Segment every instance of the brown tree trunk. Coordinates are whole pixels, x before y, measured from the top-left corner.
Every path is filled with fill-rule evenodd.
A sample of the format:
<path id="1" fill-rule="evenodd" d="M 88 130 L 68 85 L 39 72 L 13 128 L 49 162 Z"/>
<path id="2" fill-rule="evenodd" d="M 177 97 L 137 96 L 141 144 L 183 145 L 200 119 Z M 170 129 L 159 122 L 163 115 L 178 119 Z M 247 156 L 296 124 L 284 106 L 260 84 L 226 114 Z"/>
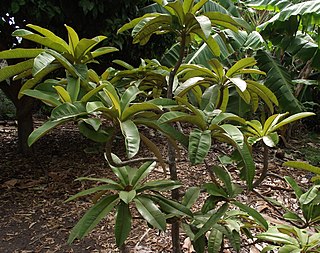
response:
<path id="1" fill-rule="evenodd" d="M 27 155 L 32 153 L 32 149 L 28 145 L 27 141 L 30 134 L 32 133 L 33 129 L 33 119 L 32 115 L 33 103 L 33 99 L 29 97 L 24 96 L 18 103 L 16 109 L 16 113 L 18 124 L 18 152 Z"/>

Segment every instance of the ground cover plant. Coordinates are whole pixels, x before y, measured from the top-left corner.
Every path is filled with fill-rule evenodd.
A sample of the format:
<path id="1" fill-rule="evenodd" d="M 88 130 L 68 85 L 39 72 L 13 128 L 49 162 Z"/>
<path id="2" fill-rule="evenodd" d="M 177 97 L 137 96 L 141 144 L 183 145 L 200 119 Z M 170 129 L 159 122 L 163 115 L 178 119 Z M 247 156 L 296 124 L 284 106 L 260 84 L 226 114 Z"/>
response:
<path id="1" fill-rule="evenodd" d="M 30 96 L 40 100 L 53 108 L 49 119 L 29 136 L 28 142 L 31 146 L 51 130 L 70 121 L 76 123 L 81 134 L 93 141 L 104 145 L 104 156 L 113 173 L 109 178 L 82 177 L 78 179 L 100 182 L 98 186 L 81 191 L 68 200 L 93 194 L 93 205 L 72 229 L 68 242 L 72 243 L 76 239 L 82 239 L 104 218 L 115 209 L 115 242 L 121 252 L 128 252 L 126 241 L 132 227 L 132 213 L 136 212 L 150 227 L 164 231 L 170 223 L 172 239 L 172 252 L 181 252 L 180 233 L 181 229 L 186 233 L 196 252 L 219 252 L 230 246 L 236 252 L 240 252 L 246 237 L 255 243 L 274 240 L 282 252 L 300 251 L 307 252 L 318 250 L 319 234 L 316 225 L 319 221 L 319 212 L 315 211 L 319 203 L 319 192 L 317 182 L 304 193 L 291 178 L 285 178 L 298 196 L 304 220 L 301 228 L 293 220 L 302 219 L 291 212 L 284 217 L 294 225 L 294 230 L 281 226 L 271 226 L 259 212 L 238 200 L 243 192 L 254 192 L 268 174 L 268 147 L 274 147 L 279 141 L 278 130 L 288 124 L 315 114 L 311 112 L 300 112 L 302 107 L 288 87 L 288 82 L 271 87 L 270 78 L 279 75 L 281 80 L 288 80 L 284 70 L 269 56 L 269 52 L 260 51 L 250 56 L 244 54 L 224 59 L 216 38 L 224 33 L 236 34 L 250 26 L 236 10 L 234 15 L 218 3 L 211 1 L 157 1 L 145 10 L 153 10 L 125 24 L 119 29 L 119 33 L 132 30 L 133 43 L 146 44 L 153 35 L 171 33 L 175 35 L 177 43 L 174 47 L 168 46 L 168 55 L 175 55 L 175 60 L 167 60 L 168 65 L 164 66 L 157 59 L 141 60 L 141 65 L 136 68 L 123 61 L 114 61 L 125 70 L 108 68 L 100 75 L 93 69 L 96 57 L 118 50 L 112 47 L 95 48 L 106 37 L 100 36 L 89 39 L 80 39 L 73 28 L 67 25 L 68 43 L 49 30 L 35 25 L 28 25 L 37 33 L 24 29 L 19 29 L 12 35 L 41 44 L 41 48 L 7 50 L 0 52 L 1 59 L 30 58 L 15 65 L 6 67 L 0 70 L 1 81 L 12 77 L 16 79 L 27 78 L 18 96 Z M 190 165 L 203 164 L 211 181 L 181 190 L 177 168 L 177 158 L 182 150 L 186 150 Z M 258 178 L 252 150 L 261 139 L 263 143 L 264 155 L 263 169 Z M 142 129 L 160 132 L 159 138 L 167 139 L 167 155 L 163 155 L 154 139 L 148 137 Z M 155 167 L 156 161 L 166 173 L 168 167 L 170 179 L 144 180 Z M 231 155 L 212 159 L 212 147 L 218 143 L 230 145 Z M 205 58 L 205 64 L 188 59 L 188 53 L 200 55 L 204 44 L 210 52 L 211 58 Z M 126 156 L 119 158 L 115 151 L 120 139 L 124 145 Z M 142 144 L 153 154 L 149 157 L 138 155 Z M 201 195 L 205 198 L 199 209 L 191 208 Z M 268 71 L 260 71 L 255 56 L 259 59 L 262 67 L 273 65 Z M 285 114 L 274 111 L 290 109 L 291 115 L 284 119 Z M 228 162 L 238 169 L 232 175 L 228 170 Z M 284 240 L 292 234 L 296 235 L 295 239 Z M 264 251 L 276 248 L 268 245 Z M 238 115 L 241 106 L 245 111 Z M 166 191 L 172 191 L 169 199 Z M 294 101 L 288 107 L 287 101 Z M 268 203 L 276 203 L 271 198 Z M 300 230 L 307 228 L 311 231 Z"/>

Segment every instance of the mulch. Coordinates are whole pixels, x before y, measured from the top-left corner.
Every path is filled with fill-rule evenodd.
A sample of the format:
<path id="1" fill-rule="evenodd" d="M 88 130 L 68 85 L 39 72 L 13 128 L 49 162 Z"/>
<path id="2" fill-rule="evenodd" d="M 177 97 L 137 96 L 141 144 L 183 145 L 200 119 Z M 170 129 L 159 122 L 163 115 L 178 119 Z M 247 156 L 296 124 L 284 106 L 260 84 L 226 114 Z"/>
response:
<path id="1" fill-rule="evenodd" d="M 71 229 L 91 205 L 90 197 L 81 198 L 71 202 L 65 203 L 66 199 L 72 195 L 93 185 L 93 182 L 84 182 L 74 181 L 80 176 L 103 177 L 111 177 L 111 171 L 103 157 L 103 147 L 84 138 L 72 124 L 61 127 L 51 132 L 38 141 L 34 147 L 34 156 L 27 157 L 16 153 L 17 139 L 17 132 L 16 125 L 11 122 L 3 122 L 0 126 L 0 253 L 30 253 L 43 252 L 48 253 L 59 252 L 63 253 L 70 252 L 98 252 L 105 253 L 118 251 L 115 245 L 113 230 L 114 223 L 112 214 L 107 217 L 86 237 L 80 241 L 76 241 L 71 245 L 66 244 Z M 131 252 L 145 253 L 150 252 L 171 252 L 170 230 L 161 233 L 148 227 L 139 219 L 134 219 L 132 230 L 127 243 Z M 289 175 L 294 177 L 303 186 L 307 187 L 310 177 L 307 173 L 280 166 L 286 160 L 292 160 L 301 154 L 297 150 L 297 146 L 308 145 L 300 140 L 294 140 L 290 143 L 296 148 L 286 149 L 275 149 L 271 151 L 270 171 L 278 176 Z M 268 177 L 257 190 L 260 195 L 272 197 L 294 209 L 298 210 L 298 206 L 293 197 L 293 193 L 283 180 L 278 177 Z M 207 173 L 202 166 L 190 166 L 187 161 L 185 152 L 181 150 L 181 156 L 178 166 L 179 177 L 185 188 L 201 184 L 209 180 Z M 262 213 L 272 223 L 282 223 L 280 214 L 271 205 L 259 198 L 257 194 L 251 193 L 240 196 L 240 200 L 247 203 Z M 213 150 L 215 151 L 209 159 L 216 159 L 217 153 L 229 153 L 229 147 L 217 143 Z M 241 252 L 259 252 L 261 245 L 250 245 Z M 160 166 L 152 173 L 151 178 L 162 178 L 164 174 Z M 184 244 L 184 252 L 192 252 L 190 247 L 184 243 L 186 236 L 182 231 L 180 244 Z M 255 160 L 258 168 L 262 166 L 262 157 L 259 151 L 255 153 Z M 164 155 L 166 151 L 164 141 L 157 141 Z M 121 148 L 117 150 L 118 154 L 124 154 Z M 160 136 L 152 134 L 153 138 L 159 138 Z M 278 158 L 278 152 L 282 152 L 281 158 Z M 232 252 L 231 248 L 223 252 Z M 234 169 L 230 168 L 232 173 L 236 173 Z M 38 126 L 42 122 L 36 122 Z"/>

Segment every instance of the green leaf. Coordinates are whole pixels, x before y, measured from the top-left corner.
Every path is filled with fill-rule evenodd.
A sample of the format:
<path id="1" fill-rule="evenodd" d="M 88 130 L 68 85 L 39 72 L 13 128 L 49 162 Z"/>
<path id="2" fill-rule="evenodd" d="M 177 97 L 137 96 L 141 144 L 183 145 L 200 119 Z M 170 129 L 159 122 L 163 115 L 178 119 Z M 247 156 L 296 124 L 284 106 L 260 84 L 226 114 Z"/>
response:
<path id="1" fill-rule="evenodd" d="M 93 122 L 89 123 L 86 122 L 89 120 L 94 120 L 92 119 L 84 119 L 83 121 L 79 121 L 78 127 L 81 134 L 82 134 L 87 138 L 96 142 L 101 143 L 105 143 L 110 140 L 110 135 L 108 132 L 101 130 L 95 130 L 93 126 L 92 127 Z"/>
<path id="2" fill-rule="evenodd" d="M 132 191 L 120 191 L 119 193 L 119 197 L 124 203 L 129 204 L 136 196 L 136 191 L 134 190 L 130 190 Z"/>
<path id="3" fill-rule="evenodd" d="M 24 90 L 34 88 L 36 84 L 37 84 L 46 76 L 52 72 L 59 68 L 61 68 L 61 65 L 59 64 L 50 64 L 39 72 L 32 78 L 27 80 L 22 86 L 19 93 L 18 98 L 21 98 Z"/>
<path id="4" fill-rule="evenodd" d="M 4 81 L 14 76 L 30 69 L 32 69 L 33 65 L 33 59 L 30 59 L 16 64 L 14 65 L 7 66 L 3 68 L 0 69 L 0 82 Z"/>
<path id="5" fill-rule="evenodd" d="M 189 208 L 177 202 L 164 197 L 158 194 L 156 195 L 146 195 L 150 198 L 151 198 L 160 205 L 161 209 L 166 212 L 170 214 L 172 214 L 180 216 L 186 216 L 191 217 L 193 216 L 192 213 Z"/>
<path id="6" fill-rule="evenodd" d="M 135 154 L 136 155 L 139 150 L 140 142 L 140 137 L 138 129 L 134 122 L 130 120 L 127 120 L 123 122 L 120 122 L 120 125 L 122 133 L 125 138 L 125 142 L 126 150 L 128 158 L 132 158 Z"/>
<path id="7" fill-rule="evenodd" d="M 44 37 L 38 34 L 36 34 L 32 32 L 25 29 L 18 29 L 12 33 L 12 36 L 19 37 L 29 40 L 42 45 L 49 48 L 57 51 L 58 52 L 67 52 L 66 48 L 62 45 L 58 43 L 47 37 Z"/>
<path id="8" fill-rule="evenodd" d="M 173 180 L 154 180 L 145 183 L 140 187 L 136 190 L 139 191 L 139 192 L 147 190 L 162 191 L 166 191 L 175 189 L 181 187 L 181 183 L 177 181 Z"/>
<path id="9" fill-rule="evenodd" d="M 319 191 L 320 185 L 314 185 L 305 193 L 300 196 L 299 201 L 302 205 L 307 205 L 312 203 L 316 198 L 320 196 L 320 192 Z"/>
<path id="10" fill-rule="evenodd" d="M 248 206 L 237 201 L 233 201 L 232 203 L 238 207 L 243 211 L 250 215 L 250 216 L 254 218 L 255 221 L 259 224 L 266 230 L 268 229 L 268 224 L 266 220 L 261 216 L 261 214 L 254 209 Z"/>
<path id="11" fill-rule="evenodd" d="M 40 54 L 46 50 L 44 49 L 40 49 L 18 48 L 14 48 L 16 49 L 5 50 L 0 52 L 0 59 L 7 59 L 26 58 L 34 58 L 38 56 Z"/>
<path id="12" fill-rule="evenodd" d="M 277 124 L 272 127 L 271 130 L 272 131 L 274 131 L 281 127 L 285 125 L 301 119 L 307 117 L 316 115 L 314 114 L 316 113 L 308 112 L 300 112 L 302 113 L 297 113 L 288 117 L 281 121 Z"/>
<path id="13" fill-rule="evenodd" d="M 215 225 L 221 218 L 224 215 L 228 208 L 228 203 L 224 203 L 217 211 L 216 213 L 212 214 L 210 218 L 208 220 L 201 228 L 196 234 L 194 238 L 194 241 L 196 241 L 199 237 L 203 235 Z"/>
<path id="14" fill-rule="evenodd" d="M 200 194 L 200 188 L 198 187 L 189 187 L 186 191 L 182 200 L 182 204 L 188 208 L 192 208 L 190 207 L 195 203 L 198 198 Z"/>
<path id="15" fill-rule="evenodd" d="M 228 198 L 228 194 L 226 193 L 224 189 L 213 183 L 205 183 L 203 186 L 203 187 L 209 195 L 219 197 Z"/>
<path id="16" fill-rule="evenodd" d="M 176 121 L 183 122 L 188 122 L 197 126 L 202 129 L 205 129 L 206 127 L 206 123 L 203 118 L 203 117 L 196 115 L 190 115 L 190 114 L 178 111 L 169 111 L 171 112 L 166 112 L 163 114 L 161 116 L 158 120 L 159 125 L 160 124 L 174 122 L 178 122 Z"/>
<path id="17" fill-rule="evenodd" d="M 207 39 L 208 39 L 211 33 L 212 28 L 211 24 L 211 20 L 206 16 L 202 15 L 194 17 L 200 26 L 206 38 Z"/>
<path id="18" fill-rule="evenodd" d="M 70 50 L 75 57 L 75 50 L 79 42 L 79 38 L 77 34 L 73 28 L 69 26 L 65 25 L 66 29 L 67 29 L 68 33 L 69 46 Z"/>
<path id="19" fill-rule="evenodd" d="M 62 120 L 67 119 L 72 120 L 79 116 L 87 115 L 86 109 L 83 103 L 79 102 L 77 102 L 73 104 L 69 103 L 65 103 L 60 105 L 52 110 L 51 117 L 51 119 L 58 120 Z"/>
<path id="20" fill-rule="evenodd" d="M 278 144 L 279 140 L 279 136 L 278 136 L 277 132 L 274 132 L 262 137 L 263 142 L 269 147 L 274 147 Z"/>
<path id="21" fill-rule="evenodd" d="M 298 241 L 294 238 L 286 234 L 280 232 L 275 228 L 271 228 L 266 232 L 259 234 L 256 237 L 259 239 L 269 241 L 273 243 L 277 243 L 281 244 L 298 246 L 299 245 Z"/>
<path id="22" fill-rule="evenodd" d="M 285 166 L 293 168 L 301 169 L 312 172 L 312 173 L 319 174 L 320 176 L 320 167 L 317 167 L 312 165 L 305 162 L 293 161 L 287 161 L 282 164 L 282 166 Z"/>
<path id="23" fill-rule="evenodd" d="M 252 189 L 252 184 L 255 173 L 255 165 L 250 151 L 244 139 L 243 135 L 240 130 L 236 127 L 232 125 L 229 124 L 225 124 L 220 127 L 226 132 L 227 135 L 236 147 L 240 154 L 244 163 L 245 167 L 245 175 L 247 184 L 249 189 Z"/>
<path id="24" fill-rule="evenodd" d="M 156 165 L 156 162 L 150 162 L 152 161 L 144 163 L 142 166 L 140 166 L 137 170 L 132 180 L 132 184 L 133 188 L 134 188 L 154 169 Z"/>
<path id="25" fill-rule="evenodd" d="M 44 36 L 48 38 L 54 42 L 59 44 L 64 47 L 65 51 L 69 51 L 68 46 L 68 45 L 63 39 L 59 37 L 49 30 L 36 25 L 30 24 L 28 24 L 27 27 L 29 27 L 38 32 Z"/>
<path id="26" fill-rule="evenodd" d="M 46 52 L 43 52 L 36 57 L 35 56 L 33 68 L 32 73 L 34 77 L 36 75 L 51 64 L 56 59 L 52 55 Z"/>
<path id="27" fill-rule="evenodd" d="M 109 190 L 118 190 L 119 188 L 119 186 L 115 185 L 99 185 L 99 186 L 84 190 L 68 198 L 65 202 L 68 202 L 80 197 L 86 196 L 97 192 Z"/>
<path id="28" fill-rule="evenodd" d="M 80 40 L 75 49 L 75 58 L 78 63 L 80 63 L 83 57 L 94 47 L 101 42 L 107 38 L 106 36 L 98 36 L 92 39 L 88 39 L 84 38 Z"/>
<path id="29" fill-rule="evenodd" d="M 72 230 L 69 237 L 68 242 L 70 245 L 76 238 L 81 239 L 89 233 L 107 214 L 112 210 L 119 200 L 117 195 L 111 195 L 103 198 L 99 201 L 86 212 L 85 214 L 78 222 Z"/>
<path id="30" fill-rule="evenodd" d="M 220 48 L 218 44 L 214 38 L 212 37 L 214 36 L 209 36 L 207 39 L 206 37 L 201 29 L 196 29 L 198 30 L 192 30 L 192 32 L 198 35 L 206 44 L 210 50 L 213 54 L 214 55 L 218 57 L 219 55 L 220 57 Z"/>
<path id="31" fill-rule="evenodd" d="M 189 156 L 190 162 L 193 164 L 198 164 L 203 162 L 208 153 L 210 148 L 211 148 L 211 131 L 209 130 L 202 131 L 198 129 L 194 129 L 190 134 L 189 141 L 189 148 L 188 146 Z"/>
<path id="32" fill-rule="evenodd" d="M 39 90 L 35 90 L 27 89 L 22 92 L 22 94 L 38 99 L 42 101 L 51 106 L 56 107 L 60 105 L 61 105 L 61 103 L 56 97 L 46 93 Z"/>
<path id="33" fill-rule="evenodd" d="M 47 49 L 46 52 L 55 57 L 58 62 L 74 77 L 76 78 L 78 77 L 82 78 L 81 75 L 73 65 L 61 54 L 60 54 L 56 51 L 49 49 Z"/>
<path id="34" fill-rule="evenodd" d="M 225 187 L 229 196 L 232 197 L 233 197 L 234 189 L 231 179 L 231 177 L 228 171 L 223 167 L 217 166 L 213 166 L 212 170 L 224 184 Z"/>
<path id="35" fill-rule="evenodd" d="M 257 63 L 255 59 L 252 57 L 247 57 L 249 58 L 244 58 L 238 61 L 227 71 L 226 76 L 231 77 L 238 74 L 239 71 L 247 67 L 249 67 L 253 66 Z"/>
<path id="36" fill-rule="evenodd" d="M 111 47 L 101 47 L 91 52 L 92 58 L 95 58 L 100 56 L 106 54 L 114 52 L 119 51 L 117 48 Z"/>
<path id="37" fill-rule="evenodd" d="M 284 219 L 297 222 L 303 222 L 301 223 L 305 222 L 300 218 L 300 216 L 295 213 L 291 212 L 286 212 L 283 216 Z"/>
<path id="38" fill-rule="evenodd" d="M 140 103 L 133 104 L 129 107 L 128 107 L 123 111 L 121 116 L 121 120 L 124 121 L 132 117 L 136 114 L 140 112 L 149 111 L 147 110 L 157 111 L 161 111 L 159 107 L 158 106 L 148 102 L 144 102 Z"/>
<path id="39" fill-rule="evenodd" d="M 132 218 L 131 213 L 129 207 L 129 205 L 123 202 L 120 202 L 117 209 L 116 219 L 115 224 L 115 232 L 116 246 L 121 247 L 127 238 L 130 232 L 131 228 L 131 224 Z"/>
<path id="40" fill-rule="evenodd" d="M 70 120 L 68 119 L 63 119 L 65 120 L 60 120 L 54 121 L 50 120 L 44 123 L 43 125 L 36 129 L 29 135 L 28 140 L 28 145 L 30 146 L 36 142 L 39 138 L 43 136 L 48 132 L 54 128 Z"/>
<path id="41" fill-rule="evenodd" d="M 223 235 L 223 233 L 217 229 L 213 228 L 210 233 L 208 240 L 208 253 L 219 253 L 222 245 Z"/>
<path id="42" fill-rule="evenodd" d="M 292 89 L 293 89 L 292 80 L 290 75 L 286 69 L 275 59 L 266 51 L 259 50 L 256 55 L 256 60 L 257 58 L 259 68 L 267 73 L 267 78 L 265 81 L 265 85 L 274 93 L 277 98 L 279 102 L 279 106 L 281 107 L 283 111 L 288 111 L 292 113 L 301 112 L 302 110 L 302 106 L 294 95 Z"/>
<path id="43" fill-rule="evenodd" d="M 77 101 L 80 90 L 80 77 L 76 78 L 69 76 L 67 78 L 68 81 L 67 86 L 67 91 L 69 94 L 72 102 L 73 102 Z"/>
<path id="44" fill-rule="evenodd" d="M 104 88 L 105 88 L 107 84 L 101 84 L 95 88 L 91 90 L 82 97 L 80 101 L 83 102 L 88 102 L 90 98 L 100 91 Z"/>
<path id="45" fill-rule="evenodd" d="M 291 186 L 294 191 L 297 198 L 300 198 L 303 193 L 304 193 L 303 191 L 298 185 L 293 178 L 289 177 L 290 176 L 285 176 L 284 178 L 289 185 Z"/>
<path id="46" fill-rule="evenodd" d="M 140 196 L 139 196 L 134 199 L 136 206 L 136 207 L 138 211 L 145 220 L 154 227 L 163 231 L 166 229 L 166 223 L 165 216 L 153 202 L 153 201 L 148 198 Z"/>
<path id="47" fill-rule="evenodd" d="M 100 127 L 102 124 L 101 120 L 97 118 L 90 118 L 82 120 L 89 125 L 93 127 L 92 128 L 96 131 L 98 131 Z"/>

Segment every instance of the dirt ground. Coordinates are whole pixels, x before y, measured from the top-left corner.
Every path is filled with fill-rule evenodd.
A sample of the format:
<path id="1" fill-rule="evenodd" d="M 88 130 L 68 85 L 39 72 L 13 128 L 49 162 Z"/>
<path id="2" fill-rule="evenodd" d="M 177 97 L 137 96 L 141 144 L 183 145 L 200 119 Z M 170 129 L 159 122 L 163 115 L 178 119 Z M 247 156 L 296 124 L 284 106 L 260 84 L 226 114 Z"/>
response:
<path id="1" fill-rule="evenodd" d="M 17 137 L 17 130 L 14 122 L 3 122 L 0 126 L 0 253 L 62 252 L 73 252 L 77 253 L 86 252 L 117 252 L 113 237 L 113 219 L 111 214 L 105 219 L 85 238 L 70 245 L 66 243 L 70 230 L 84 213 L 92 205 L 89 197 L 66 203 L 64 201 L 72 195 L 93 185 L 92 183 L 75 181 L 77 177 L 83 176 L 100 177 L 109 177 L 111 173 L 103 156 L 101 147 L 81 136 L 75 128 L 71 125 L 57 129 L 39 140 L 34 147 L 34 156 L 25 157 L 16 153 Z M 135 220 L 132 229 L 128 243 L 131 252 L 170 252 L 170 230 L 161 233 L 150 229 L 139 220 Z M 280 175 L 292 175 L 303 185 L 308 185 L 310 174 L 280 166 L 284 161 L 298 158 L 305 159 L 305 155 L 299 151 L 298 147 L 311 145 L 313 148 L 320 149 L 320 141 L 318 137 L 313 141 L 294 139 L 288 143 L 294 148 L 281 150 L 275 149 L 271 151 L 271 157 L 270 172 Z M 298 207 L 292 199 L 293 194 L 285 183 L 279 177 L 270 177 L 257 190 L 260 194 L 273 197 L 294 208 Z M 190 166 L 185 159 L 183 152 L 178 166 L 180 178 L 185 187 L 199 185 L 207 180 L 207 174 L 202 166 Z M 255 194 L 251 193 L 242 197 L 242 200 L 263 213 L 271 221 L 279 220 L 279 214 L 274 211 L 272 207 L 260 199 Z M 262 167 L 261 154 L 256 152 L 255 159 L 258 167 Z M 163 177 L 163 173 L 160 167 L 153 172 L 153 177 Z M 259 247 L 250 246 L 242 252 L 259 252 Z M 181 245 L 185 238 L 185 234 L 181 234 Z M 165 145 L 160 142 L 159 146 L 163 145 L 163 152 L 165 152 Z M 191 252 L 186 247 L 183 252 Z M 222 152 L 229 152 L 227 148 Z"/>

